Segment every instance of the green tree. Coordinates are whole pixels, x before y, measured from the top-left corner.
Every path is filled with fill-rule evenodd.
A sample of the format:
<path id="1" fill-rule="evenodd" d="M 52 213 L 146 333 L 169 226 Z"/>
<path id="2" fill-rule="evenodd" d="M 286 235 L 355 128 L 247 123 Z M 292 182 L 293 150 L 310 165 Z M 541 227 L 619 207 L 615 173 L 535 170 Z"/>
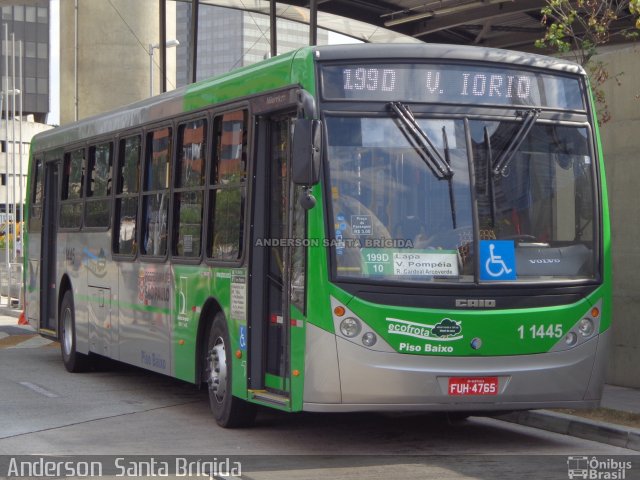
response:
<path id="1" fill-rule="evenodd" d="M 619 85 L 623 72 L 610 73 L 605 63 L 594 58 L 600 46 L 619 40 L 636 40 L 640 29 L 640 0 L 546 0 L 546 6 L 540 11 L 543 15 L 542 23 L 547 26 L 544 37 L 536 42 L 536 47 L 554 50 L 564 55 L 572 55 L 575 61 L 584 67 L 589 74 L 594 95 L 598 108 L 598 120 L 600 124 L 606 123 L 611 117 L 602 85 L 612 77 Z"/>

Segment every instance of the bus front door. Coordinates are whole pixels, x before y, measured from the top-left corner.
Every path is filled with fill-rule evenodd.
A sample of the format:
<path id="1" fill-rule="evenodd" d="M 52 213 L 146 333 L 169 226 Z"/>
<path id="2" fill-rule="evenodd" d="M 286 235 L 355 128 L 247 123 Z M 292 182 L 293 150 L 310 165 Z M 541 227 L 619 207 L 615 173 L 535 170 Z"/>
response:
<path id="1" fill-rule="evenodd" d="M 260 148 L 256 165 L 256 178 L 266 181 L 257 181 L 254 191 L 254 218 L 251 288 L 250 373 L 249 388 L 253 398 L 285 408 L 290 408 L 290 346 L 291 246 L 285 240 L 291 236 L 291 217 L 290 136 L 292 116 L 280 116 L 258 120 L 258 144 L 268 148 Z"/>

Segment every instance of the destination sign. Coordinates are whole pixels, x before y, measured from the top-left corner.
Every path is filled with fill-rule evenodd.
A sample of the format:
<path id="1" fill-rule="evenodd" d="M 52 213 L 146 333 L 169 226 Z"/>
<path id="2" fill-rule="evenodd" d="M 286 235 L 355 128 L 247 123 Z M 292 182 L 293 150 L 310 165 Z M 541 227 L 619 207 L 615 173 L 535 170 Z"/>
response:
<path id="1" fill-rule="evenodd" d="M 455 277 L 459 276 L 457 252 L 446 250 L 422 250 L 396 251 L 388 249 L 362 248 L 361 253 L 364 272 L 368 275 L 436 277 Z"/>
<path id="2" fill-rule="evenodd" d="M 322 71 L 322 90 L 324 98 L 330 100 L 359 100 L 470 104 L 485 104 L 542 107 L 575 110 L 585 110 L 582 92 L 578 77 L 561 76 L 523 70 L 503 69 L 478 65 L 449 65 L 369 64 L 352 66 L 325 66 Z"/>

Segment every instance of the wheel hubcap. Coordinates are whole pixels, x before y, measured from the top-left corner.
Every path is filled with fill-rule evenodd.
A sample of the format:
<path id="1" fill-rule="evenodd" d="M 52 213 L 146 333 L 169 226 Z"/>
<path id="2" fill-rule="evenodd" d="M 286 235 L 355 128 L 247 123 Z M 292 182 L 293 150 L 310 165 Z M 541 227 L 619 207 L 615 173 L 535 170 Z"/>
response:
<path id="1" fill-rule="evenodd" d="M 72 318 L 70 309 L 65 309 L 63 316 L 63 346 L 65 354 L 68 355 L 71 353 L 73 338 L 72 327 Z"/>
<path id="2" fill-rule="evenodd" d="M 221 338 L 217 338 L 215 344 L 211 350 L 208 358 L 209 370 L 209 378 L 207 379 L 210 392 L 212 392 L 219 403 L 223 402 L 226 392 L 227 372 L 226 355 L 226 351 L 223 339 Z"/>

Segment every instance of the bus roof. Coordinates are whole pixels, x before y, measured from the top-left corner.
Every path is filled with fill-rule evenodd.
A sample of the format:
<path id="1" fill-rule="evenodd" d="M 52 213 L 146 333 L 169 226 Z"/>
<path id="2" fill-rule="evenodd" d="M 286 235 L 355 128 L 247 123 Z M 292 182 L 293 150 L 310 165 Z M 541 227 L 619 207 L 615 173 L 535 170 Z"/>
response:
<path id="1" fill-rule="evenodd" d="M 583 68 L 575 62 L 563 59 L 530 53 L 485 47 L 441 44 L 352 44 L 350 45 L 339 45 L 314 47 L 318 52 L 315 57 L 321 61 L 332 61 L 362 59 L 362 60 L 381 59 L 387 58 L 397 60 L 419 59 L 426 60 L 457 60 L 475 62 L 489 62 L 514 66 L 548 69 L 571 74 L 585 75 Z"/>
<path id="2" fill-rule="evenodd" d="M 211 105 L 263 92 L 293 84 L 300 84 L 303 79 L 301 69 L 294 69 L 293 64 L 296 60 L 304 62 L 312 61 L 312 53 L 310 49 L 300 49 L 258 63 L 237 69 L 217 77 L 204 80 L 149 98 L 121 107 L 112 111 L 96 115 L 43 132 L 33 137 L 32 148 L 35 153 L 121 130 L 134 128 Z"/>
<path id="3" fill-rule="evenodd" d="M 505 65 L 555 70 L 560 73 L 585 75 L 584 70 L 577 64 L 566 60 L 527 53 L 481 47 L 437 44 L 353 44 L 343 45 L 306 47 L 251 65 L 156 96 L 38 134 L 33 139 L 33 150 L 37 152 L 54 148 L 116 131 L 132 128 L 219 103 L 295 84 L 299 84 L 313 93 L 315 89 L 315 81 L 312 66 L 312 61 L 333 61 L 387 59 L 395 61 L 404 61 L 413 59 L 428 60 L 457 60 L 475 62 L 488 62 Z"/>

